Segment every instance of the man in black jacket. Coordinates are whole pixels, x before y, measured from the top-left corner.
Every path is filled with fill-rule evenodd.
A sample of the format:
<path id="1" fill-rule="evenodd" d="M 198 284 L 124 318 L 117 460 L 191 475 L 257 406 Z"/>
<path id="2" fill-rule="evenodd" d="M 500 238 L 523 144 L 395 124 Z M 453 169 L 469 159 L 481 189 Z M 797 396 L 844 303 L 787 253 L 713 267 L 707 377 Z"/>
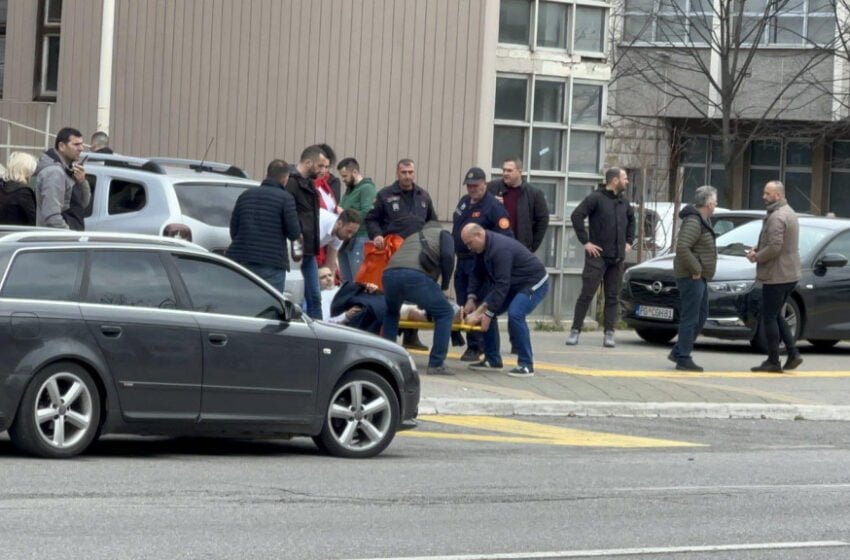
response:
<path id="1" fill-rule="evenodd" d="M 488 192 L 497 198 L 506 208 L 515 238 L 533 253 L 540 247 L 545 236 L 549 221 L 549 211 L 543 193 L 522 179 L 522 161 L 516 157 L 503 161 L 502 170 L 502 178 L 490 182 L 487 186 Z"/>
<path id="2" fill-rule="evenodd" d="M 284 289 L 286 273 L 289 268 L 286 240 L 295 241 L 301 234 L 294 198 L 284 187 L 289 179 L 290 167 L 284 160 L 276 159 L 268 164 L 267 175 L 259 187 L 247 189 L 237 200 L 231 217 L 230 230 L 232 242 L 227 251 L 227 256 L 241 264 L 268 282 L 282 293 Z"/>
<path id="3" fill-rule="evenodd" d="M 620 168 L 610 168 L 605 173 L 606 185 L 588 195 L 572 213 L 571 220 L 576 236 L 585 249 L 585 263 L 582 275 L 582 291 L 576 303 L 571 331 L 566 341 L 566 345 L 576 345 L 591 301 L 599 286 L 600 282 L 604 282 L 604 333 L 603 346 L 615 347 L 614 332 L 618 309 L 618 296 L 625 257 L 634 242 L 635 230 L 634 212 L 629 202 L 622 194 L 628 184 L 627 172 Z M 589 220 L 589 235 L 585 223 L 585 219 Z"/>
<path id="4" fill-rule="evenodd" d="M 322 320 L 321 292 L 319 283 L 317 258 L 320 248 L 319 219 L 319 194 L 313 181 L 322 169 L 327 168 L 329 161 L 323 149 L 317 145 L 307 147 L 302 153 L 299 162 L 292 171 L 285 188 L 295 199 L 296 209 L 303 237 L 303 255 L 301 265 L 301 270 L 304 281 L 305 312 L 314 319 Z"/>

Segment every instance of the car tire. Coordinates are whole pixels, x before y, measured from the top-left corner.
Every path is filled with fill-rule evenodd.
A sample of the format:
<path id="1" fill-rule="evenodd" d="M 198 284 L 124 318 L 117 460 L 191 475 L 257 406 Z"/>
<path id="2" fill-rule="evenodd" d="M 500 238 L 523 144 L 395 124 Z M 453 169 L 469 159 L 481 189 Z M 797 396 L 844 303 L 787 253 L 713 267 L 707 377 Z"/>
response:
<path id="1" fill-rule="evenodd" d="M 24 393 L 14 421 L 8 432 L 12 443 L 21 450 L 37 456 L 49 458 L 65 458 L 77 455 L 86 449 L 99 433 L 101 403 L 97 388 L 90 374 L 80 366 L 66 362 L 59 362 L 46 367 L 33 376 Z"/>
<path id="2" fill-rule="evenodd" d="M 379 454 L 392 442 L 399 424 L 400 409 L 397 397 L 389 383 L 382 377 L 374 372 L 366 370 L 353 370 L 344 376 L 334 389 L 326 407 L 321 434 L 313 438 L 319 448 L 332 455 L 347 458 L 368 458 Z"/>
<path id="3" fill-rule="evenodd" d="M 793 297 L 789 297 L 783 309 L 783 316 L 789 324 L 795 341 L 799 341 L 802 333 L 802 328 L 805 318 L 802 313 L 797 302 Z M 761 323 L 759 322 L 753 335 L 750 341 L 751 348 L 758 353 L 767 353 L 767 343 L 765 335 L 761 331 Z M 780 341 L 780 348 L 784 348 L 784 344 Z"/>
<path id="4" fill-rule="evenodd" d="M 657 344 L 667 344 L 675 337 L 676 333 L 671 331 L 654 329 L 640 328 L 635 330 L 640 338 L 650 343 Z"/>
<path id="5" fill-rule="evenodd" d="M 821 351 L 825 351 L 830 349 L 834 347 L 840 341 L 837 339 L 808 339 L 808 341 L 816 350 Z"/>

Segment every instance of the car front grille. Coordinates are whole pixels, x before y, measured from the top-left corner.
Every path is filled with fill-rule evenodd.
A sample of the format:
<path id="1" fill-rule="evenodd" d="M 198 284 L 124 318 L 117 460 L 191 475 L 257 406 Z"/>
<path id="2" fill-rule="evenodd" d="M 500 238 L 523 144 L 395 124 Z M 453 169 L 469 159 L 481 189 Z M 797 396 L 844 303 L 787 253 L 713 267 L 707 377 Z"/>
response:
<path id="1" fill-rule="evenodd" d="M 678 290 L 675 282 L 664 280 L 651 280 L 633 279 L 629 281 L 629 287 L 633 299 L 635 303 L 659 306 L 672 307 L 676 307 L 678 303 Z"/>

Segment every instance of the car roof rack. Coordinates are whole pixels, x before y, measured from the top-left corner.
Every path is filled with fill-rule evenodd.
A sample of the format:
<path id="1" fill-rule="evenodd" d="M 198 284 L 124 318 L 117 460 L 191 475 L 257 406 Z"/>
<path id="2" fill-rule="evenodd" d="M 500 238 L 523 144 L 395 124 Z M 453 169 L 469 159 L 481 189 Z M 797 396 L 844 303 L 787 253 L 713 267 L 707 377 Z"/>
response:
<path id="1" fill-rule="evenodd" d="M 161 245 L 197 249 L 207 252 L 203 247 L 188 241 L 176 238 L 152 235 L 112 232 L 102 232 L 63 230 L 54 230 L 56 231 L 16 232 L 0 237 L 0 244 L 6 244 L 20 242 L 66 242 L 97 243 L 136 244 L 146 244 Z"/>
<path id="2" fill-rule="evenodd" d="M 221 174 L 246 179 L 250 179 L 249 175 L 242 169 L 231 164 L 191 159 L 156 156 L 149 158 L 149 161 L 162 165 L 183 166 L 198 172 L 208 172 Z"/>
<path id="3" fill-rule="evenodd" d="M 81 160 L 97 162 L 100 162 L 107 166 L 118 167 L 141 170 L 162 175 L 167 173 L 160 163 L 144 158 L 115 154 L 105 154 L 94 152 L 84 152 L 81 156 Z"/>

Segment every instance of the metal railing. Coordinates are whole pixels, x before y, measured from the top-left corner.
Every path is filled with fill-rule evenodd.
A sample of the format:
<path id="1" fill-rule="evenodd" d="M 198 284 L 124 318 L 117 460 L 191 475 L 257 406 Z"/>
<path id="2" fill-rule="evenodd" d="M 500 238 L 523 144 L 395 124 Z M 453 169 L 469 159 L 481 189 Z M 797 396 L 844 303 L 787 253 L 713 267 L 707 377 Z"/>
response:
<path id="1" fill-rule="evenodd" d="M 45 104 L 45 128 L 41 129 L 8 119 L 0 117 L 0 123 L 5 124 L 6 131 L 5 136 L 5 143 L 0 143 L 0 149 L 5 152 L 5 161 L 8 161 L 11 151 L 24 151 L 37 152 L 46 150 L 52 147 L 52 139 L 55 138 L 55 133 L 51 133 L 51 120 L 53 104 Z M 12 135 L 13 129 L 18 129 L 43 135 L 44 139 L 43 144 L 37 145 L 12 144 Z"/>

